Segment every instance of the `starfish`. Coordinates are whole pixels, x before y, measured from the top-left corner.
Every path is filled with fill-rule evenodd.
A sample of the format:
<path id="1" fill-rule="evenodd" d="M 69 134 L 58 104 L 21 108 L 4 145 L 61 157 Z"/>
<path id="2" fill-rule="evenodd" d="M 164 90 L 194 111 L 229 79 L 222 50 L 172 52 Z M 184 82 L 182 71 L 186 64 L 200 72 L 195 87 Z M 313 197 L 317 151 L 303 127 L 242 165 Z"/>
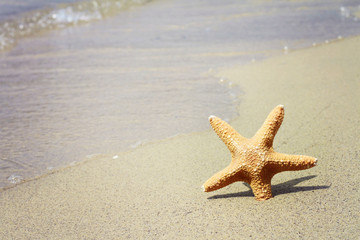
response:
<path id="1" fill-rule="evenodd" d="M 279 105 L 272 110 L 261 127 L 252 138 L 248 139 L 242 136 L 237 132 L 226 122 L 215 116 L 210 116 L 209 120 L 212 127 L 219 137 L 226 145 L 231 152 L 232 160 L 230 164 L 224 169 L 214 175 L 204 183 L 202 187 L 203 191 L 208 192 L 217 190 L 237 181 L 242 181 L 249 184 L 255 196 L 256 200 L 266 200 L 272 197 L 271 184 L 271 179 L 276 174 L 285 171 L 294 171 L 307 169 L 316 166 L 317 159 L 313 157 L 301 155 L 291 155 L 275 152 L 273 148 L 273 140 L 284 118 L 284 105 Z"/>

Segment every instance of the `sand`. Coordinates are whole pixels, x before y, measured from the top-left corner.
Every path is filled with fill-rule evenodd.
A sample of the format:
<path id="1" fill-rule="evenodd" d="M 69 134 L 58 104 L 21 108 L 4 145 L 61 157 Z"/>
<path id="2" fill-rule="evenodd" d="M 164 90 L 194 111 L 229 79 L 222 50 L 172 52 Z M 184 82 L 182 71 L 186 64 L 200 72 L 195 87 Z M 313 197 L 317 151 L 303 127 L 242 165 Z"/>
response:
<path id="1" fill-rule="evenodd" d="M 247 239 L 356 239 L 360 237 L 360 194 L 358 186 L 360 178 L 359 152 L 360 86 L 360 36 L 294 52 L 261 62 L 221 70 L 218 75 L 245 89 L 238 109 L 239 117 L 230 122 L 243 136 L 252 137 L 272 108 L 279 104 L 285 105 L 285 120 L 275 139 L 274 147 L 277 151 L 292 154 L 302 154 L 316 157 L 320 160 L 317 167 L 304 171 L 280 173 L 273 178 L 273 198 L 264 202 L 256 202 L 251 191 L 241 182 L 211 193 L 203 193 L 200 187 L 205 180 L 230 162 L 230 153 L 212 130 L 189 134 L 143 145 L 133 150 L 115 155 L 102 155 L 94 156 L 77 165 L 34 180 L 23 183 L 0 193 L 0 239 Z"/>

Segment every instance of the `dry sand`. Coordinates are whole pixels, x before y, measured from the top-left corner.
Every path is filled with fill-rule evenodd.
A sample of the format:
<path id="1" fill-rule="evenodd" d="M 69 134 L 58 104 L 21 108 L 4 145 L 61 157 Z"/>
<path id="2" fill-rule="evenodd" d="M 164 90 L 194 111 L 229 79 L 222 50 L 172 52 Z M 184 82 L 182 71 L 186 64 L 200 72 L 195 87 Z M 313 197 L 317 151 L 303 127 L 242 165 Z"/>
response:
<path id="1" fill-rule="evenodd" d="M 360 38 L 356 37 L 297 52 L 245 66 L 222 70 L 218 75 L 240 86 L 244 91 L 239 108 L 239 117 L 230 123 L 243 135 L 251 138 L 272 108 L 279 104 L 285 104 L 285 120 L 275 139 L 275 150 L 286 153 L 311 155 L 320 159 L 317 167 L 304 171 L 280 173 L 273 178 L 273 198 L 264 202 L 256 202 L 251 191 L 243 183 L 236 183 L 212 193 L 203 193 L 200 188 L 203 182 L 215 172 L 226 166 L 230 160 L 230 155 L 225 146 L 211 130 L 204 132 L 185 135 L 145 145 L 131 151 L 118 154 L 119 158 L 113 159 L 113 155 L 95 156 L 83 163 L 0 192 L 0 239 L 228 239 L 358 239 L 360 235 L 360 194 L 358 186 L 360 179 L 359 151 L 360 87 Z"/>

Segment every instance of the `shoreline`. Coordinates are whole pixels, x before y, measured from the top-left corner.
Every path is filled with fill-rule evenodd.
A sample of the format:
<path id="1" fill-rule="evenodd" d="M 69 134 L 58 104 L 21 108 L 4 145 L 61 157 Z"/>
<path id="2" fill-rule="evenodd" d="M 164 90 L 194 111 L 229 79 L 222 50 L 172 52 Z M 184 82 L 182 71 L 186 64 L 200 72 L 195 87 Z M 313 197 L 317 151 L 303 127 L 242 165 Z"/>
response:
<path id="1" fill-rule="evenodd" d="M 139 147 L 145 146 L 149 144 L 156 144 L 165 141 L 170 140 L 173 138 L 195 134 L 202 133 L 207 130 L 199 130 L 185 133 L 181 133 L 171 136 L 160 139 L 156 139 L 140 141 L 133 144 L 119 153 L 99 153 L 91 154 L 82 158 L 76 160 L 64 166 L 61 166 L 43 173 L 30 178 L 20 179 L 19 183 L 14 183 L 0 188 L 0 193 L 7 190 L 28 182 L 35 181 L 46 176 L 54 174 L 58 172 L 65 171 L 69 168 L 75 167 L 82 164 L 86 164 L 87 161 L 91 161 L 94 157 L 105 157 L 116 156 L 120 154 L 125 154 L 129 152 L 135 151 Z M 230 123 L 239 119 L 239 115 L 241 104 L 239 99 L 243 97 L 245 91 L 240 87 L 244 87 L 240 83 L 236 81 L 232 81 L 228 79 L 229 77 L 227 71 L 221 68 L 211 77 L 216 77 L 223 80 L 220 84 L 230 89 L 235 87 L 241 90 L 235 102 L 237 102 L 236 107 L 237 110 L 236 117 L 229 119 L 225 118 L 224 120 Z M 250 66 L 254 64 L 262 62 L 270 59 L 282 57 L 286 56 L 288 54 L 292 54 L 297 52 L 320 47 L 339 42 L 345 40 L 360 37 L 360 36 L 354 36 L 344 39 L 333 39 L 332 41 L 325 43 L 320 43 L 315 46 L 299 49 L 293 49 L 288 53 L 280 54 L 276 54 L 271 57 L 268 57 L 259 61 L 255 61 L 250 63 L 238 66 L 241 68 Z M 236 67 L 230 67 L 230 69 L 234 69 Z"/>
<path id="2" fill-rule="evenodd" d="M 181 1 L 153 1 L 142 7 L 134 7 L 106 19 L 50 32 L 23 39 L 9 52 L 0 54 L 0 102 L 4 103 L 1 110 L 0 150 L 2 154 L 0 161 L 0 187 L 7 186 L 15 182 L 70 164 L 94 153 L 111 153 L 125 150 L 144 141 L 150 141 L 178 134 L 208 129 L 208 114 L 220 115 L 225 121 L 236 115 L 236 99 L 242 90 L 231 87 L 225 76 L 215 77 L 215 73 L 221 68 L 244 64 L 285 53 L 292 54 L 293 50 L 342 35 L 344 37 L 360 32 L 360 25 L 352 18 L 354 2 L 343 4 L 333 0 L 326 4 L 317 1 L 303 2 L 260 2 L 256 4 L 249 2 L 235 2 L 230 0 L 220 3 Z M 70 4 L 71 8 L 61 17 L 69 16 L 75 21 L 81 12 L 76 5 Z M 100 6 L 89 14 L 105 9 Z M 49 10 L 50 18 L 58 14 Z M 26 24 L 18 24 L 27 30 Z M 341 6 L 346 15 L 339 11 Z"/>
<path id="3" fill-rule="evenodd" d="M 38 179 L 72 167 L 83 163 L 92 159 L 87 156 L 81 157 L 78 158 L 76 158 L 73 162 L 69 162 L 65 165 L 57 166 L 52 169 L 47 168 L 42 170 L 40 169 L 36 170 L 41 174 L 29 177 L 27 176 L 24 177 L 20 175 L 13 174 L 10 176 L 21 177 L 18 179 L 14 179 L 14 181 L 19 181 L 16 183 L 9 183 L 8 185 L 0 186 L 0 192 L 5 191 L 18 185 L 26 182 L 33 181 Z M 222 73 L 222 68 L 219 68 L 216 74 L 216 70 L 212 69 L 210 73 L 202 73 L 202 75 L 206 75 L 207 77 L 221 79 L 219 82 L 219 86 L 223 88 L 228 90 L 230 94 L 237 95 L 235 100 L 232 100 L 235 105 L 236 111 L 235 115 L 237 116 L 230 119 L 226 118 L 223 119 L 227 121 L 237 119 L 239 114 L 240 98 L 243 98 L 244 92 L 239 83 L 229 80 L 227 74 Z M 333 39 L 327 43 L 319 43 L 315 46 L 309 47 L 308 48 L 294 49 L 289 50 L 286 54 L 281 52 L 281 50 L 272 50 L 272 52 L 266 51 L 263 52 L 264 58 L 251 62 L 247 63 L 242 63 L 239 67 L 244 67 L 265 61 L 269 59 L 281 57 L 286 55 L 295 53 L 299 51 L 316 48 L 339 42 L 346 39 Z M 203 132 L 204 130 L 195 131 L 180 133 L 164 138 L 149 139 L 140 140 L 129 145 L 120 151 L 123 152 L 133 151 L 138 147 L 144 145 L 155 143 L 162 141 L 171 139 L 180 135 L 186 135 L 194 133 Z M 113 154 L 105 153 L 97 153 L 91 154 L 88 156 L 94 155 L 116 155 L 115 151 Z M 236 52 L 226 52 L 226 55 L 236 55 Z M 345 38 L 350 39 L 356 37 L 356 36 Z M 212 57 L 214 55 L 208 54 Z"/>
<path id="4" fill-rule="evenodd" d="M 0 223 L 4 230 L 0 234 L 1 238 L 32 238 L 37 239 L 50 238 L 54 239 L 101 238 L 111 239 L 126 238 L 193 239 L 224 238 L 228 239 L 249 238 L 342 238 L 355 238 L 360 236 L 360 230 L 357 221 L 360 217 L 359 195 L 356 185 L 359 180 L 360 167 L 356 164 L 359 145 L 357 139 L 359 131 L 357 120 L 360 116 L 360 108 L 357 104 L 359 97 L 360 56 L 354 54 L 360 51 L 360 35 L 318 47 L 301 50 L 244 66 L 220 70 L 219 75 L 238 85 L 244 90 L 238 110 L 238 116 L 229 123 L 244 137 L 251 137 L 273 107 L 279 104 L 285 105 L 285 119 L 273 143 L 276 151 L 292 154 L 303 154 L 319 158 L 318 166 L 309 170 L 294 172 L 286 172 L 276 175 L 272 181 L 274 198 L 258 203 L 250 190 L 241 183 L 235 183 L 223 189 L 207 194 L 201 191 L 200 187 L 207 178 L 230 162 L 230 153 L 212 130 L 192 133 L 145 144 L 135 149 L 121 153 L 114 160 L 113 155 L 97 156 L 80 164 L 0 192 Z"/>

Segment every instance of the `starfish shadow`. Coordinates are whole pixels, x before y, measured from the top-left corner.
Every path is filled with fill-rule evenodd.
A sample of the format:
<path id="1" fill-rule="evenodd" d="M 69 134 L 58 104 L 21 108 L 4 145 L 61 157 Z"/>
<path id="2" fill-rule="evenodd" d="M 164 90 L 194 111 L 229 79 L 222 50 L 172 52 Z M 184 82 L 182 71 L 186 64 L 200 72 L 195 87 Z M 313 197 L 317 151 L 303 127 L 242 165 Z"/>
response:
<path id="1" fill-rule="evenodd" d="M 277 196 L 278 195 L 296 192 L 305 191 L 311 191 L 321 189 L 326 189 L 330 187 L 332 185 L 326 186 L 310 186 L 296 187 L 295 185 L 299 184 L 301 182 L 309 180 L 317 176 L 315 175 L 310 175 L 312 176 L 308 176 L 290 180 L 276 185 L 273 185 L 272 188 L 273 197 Z M 237 197 L 250 197 L 254 196 L 254 195 L 248 183 L 242 183 L 250 189 L 247 191 L 235 193 L 216 195 L 209 197 L 208 199 L 230 198 Z"/>

